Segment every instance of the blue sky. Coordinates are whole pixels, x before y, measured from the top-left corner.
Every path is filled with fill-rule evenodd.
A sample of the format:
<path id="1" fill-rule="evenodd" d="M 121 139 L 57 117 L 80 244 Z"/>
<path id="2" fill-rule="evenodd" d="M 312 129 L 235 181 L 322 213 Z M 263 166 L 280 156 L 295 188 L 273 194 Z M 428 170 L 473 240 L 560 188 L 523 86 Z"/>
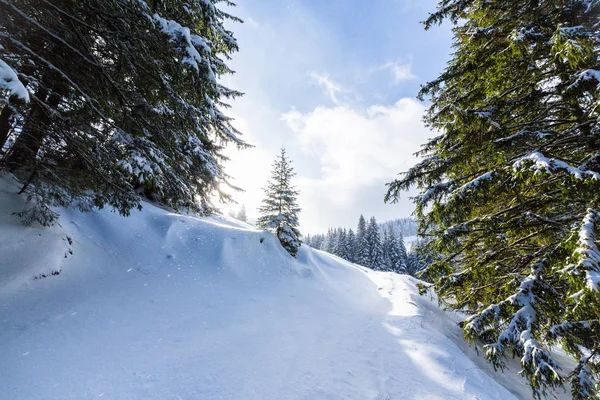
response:
<path id="1" fill-rule="evenodd" d="M 415 99 L 420 85 L 435 77 L 442 71 L 451 51 L 451 33 L 448 25 L 426 31 L 420 23 L 435 7 L 435 1 L 397 0 L 356 1 L 352 0 L 240 0 L 232 12 L 244 20 L 244 24 L 232 24 L 240 49 L 230 63 L 236 74 L 223 80 L 226 84 L 246 94 L 234 102 L 230 113 L 247 141 L 254 145 L 254 149 L 239 151 L 231 149 L 228 153 L 231 159 L 226 170 L 246 192 L 234 194 L 235 199 L 246 206 L 252 220 L 263 194 L 261 190 L 269 176 L 270 164 L 281 146 L 285 146 L 297 172 L 295 183 L 300 192 L 300 228 L 303 233 L 321 233 L 331 226 L 354 227 L 359 215 L 374 216 L 381 221 L 410 215 L 413 208 L 406 196 L 396 205 L 384 204 L 385 184 L 417 161 L 412 155 L 432 134 L 420 120 L 426 106 Z"/>

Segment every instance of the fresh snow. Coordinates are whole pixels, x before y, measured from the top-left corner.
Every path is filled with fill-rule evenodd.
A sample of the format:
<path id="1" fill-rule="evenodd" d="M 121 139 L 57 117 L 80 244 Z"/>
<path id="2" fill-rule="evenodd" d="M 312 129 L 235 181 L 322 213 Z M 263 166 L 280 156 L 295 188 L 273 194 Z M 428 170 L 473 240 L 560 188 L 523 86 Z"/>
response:
<path id="1" fill-rule="evenodd" d="M 544 172 L 552 173 L 556 170 L 563 170 L 577 179 L 584 179 L 586 176 L 596 180 L 600 180 L 600 173 L 593 171 L 584 170 L 574 167 L 563 161 L 547 157 L 539 152 L 534 151 L 525 156 L 518 159 L 513 163 L 513 170 L 518 171 L 524 167 L 524 161 L 532 161 L 534 165 L 530 168 L 535 171 L 536 174 Z"/>
<path id="2" fill-rule="evenodd" d="M 492 371 L 491 366 L 462 341 L 458 315 L 441 311 L 429 296 L 419 296 L 413 277 L 368 270 L 303 245 L 296 260 L 289 256 L 273 235 L 226 217 L 201 218 L 179 215 L 148 204 L 127 219 L 107 210 L 85 213 L 61 209 L 60 224 L 49 228 L 22 226 L 11 212 L 23 207 L 23 199 L 15 194 L 19 187 L 8 178 L 0 181 L 0 378 L 0 399 L 229 399 L 234 400 L 355 399 L 368 400 L 435 399 L 497 399 L 530 398 L 530 391 L 512 369 L 503 375 Z"/>
<path id="3" fill-rule="evenodd" d="M 2 60 L 0 60 L 0 89 L 7 90 L 10 95 L 14 95 L 28 103 L 30 99 L 28 91 L 18 78 L 16 72 L 7 64 Z"/>

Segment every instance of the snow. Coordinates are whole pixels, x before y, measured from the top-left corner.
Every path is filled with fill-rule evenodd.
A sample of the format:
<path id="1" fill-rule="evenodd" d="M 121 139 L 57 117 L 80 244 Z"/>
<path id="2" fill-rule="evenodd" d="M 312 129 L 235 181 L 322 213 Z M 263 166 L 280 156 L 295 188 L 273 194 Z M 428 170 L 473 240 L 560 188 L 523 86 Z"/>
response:
<path id="1" fill-rule="evenodd" d="M 162 31 L 171 37 L 175 41 L 182 37 L 185 43 L 185 49 L 187 56 L 182 59 L 182 62 L 191 66 L 198 72 L 201 70 L 199 65 L 206 64 L 208 68 L 207 69 L 210 80 L 216 85 L 216 79 L 209 59 L 202 56 L 199 52 L 197 48 L 201 48 L 205 54 L 210 54 L 211 50 L 203 37 L 191 34 L 190 28 L 180 25 L 177 21 L 166 19 L 155 13 L 152 18 L 160 25 Z"/>
<path id="2" fill-rule="evenodd" d="M 513 164 L 513 170 L 518 171 L 524 168 L 524 163 L 527 161 L 532 161 L 534 166 L 530 167 L 535 171 L 536 174 L 543 172 L 551 173 L 557 170 L 563 170 L 577 179 L 583 179 L 586 177 L 596 180 L 600 180 L 600 174 L 594 171 L 584 170 L 574 167 L 563 161 L 546 157 L 542 153 L 534 151 L 527 155 L 516 160 Z"/>
<path id="3" fill-rule="evenodd" d="M 4 89 L 8 91 L 10 95 L 14 95 L 19 98 L 25 101 L 25 102 L 29 102 L 30 100 L 28 91 L 18 78 L 16 72 L 7 64 L 2 60 L 0 60 L 0 89 Z"/>
<path id="4" fill-rule="evenodd" d="M 466 183 L 453 192 L 454 196 L 462 197 L 467 191 L 474 190 L 483 182 L 488 181 L 493 179 L 497 173 L 493 171 L 489 171 Z"/>
<path id="5" fill-rule="evenodd" d="M 595 229 L 600 219 L 597 212 L 592 209 L 588 209 L 579 233 L 578 247 L 575 252 L 582 256 L 582 258 L 577 267 L 585 270 L 586 276 L 586 286 L 591 290 L 600 291 L 600 250 L 596 244 L 596 240 Z"/>
<path id="6" fill-rule="evenodd" d="M 597 89 L 600 89 L 600 70 L 588 69 L 579 74 L 578 78 L 577 78 L 573 84 L 569 86 L 569 89 L 572 89 L 578 86 L 581 82 L 590 80 L 594 80 L 598 82 Z"/>
<path id="7" fill-rule="evenodd" d="M 416 279 L 387 272 L 374 272 L 325 253 L 302 245 L 296 259 L 290 257 L 271 234 L 227 217 L 198 218 L 180 215 L 146 204 L 127 219 L 107 210 L 85 213 L 61 209 L 60 225 L 47 228 L 22 226 L 11 213 L 23 206 L 23 199 L 14 194 L 19 186 L 5 177 L 0 185 L 0 399 L 242 399 L 246 400 L 293 399 L 497 399 L 530 398 L 530 391 L 512 369 L 505 375 L 493 372 L 491 366 L 462 341 L 458 314 L 441 312 L 434 299 L 417 295 Z"/>

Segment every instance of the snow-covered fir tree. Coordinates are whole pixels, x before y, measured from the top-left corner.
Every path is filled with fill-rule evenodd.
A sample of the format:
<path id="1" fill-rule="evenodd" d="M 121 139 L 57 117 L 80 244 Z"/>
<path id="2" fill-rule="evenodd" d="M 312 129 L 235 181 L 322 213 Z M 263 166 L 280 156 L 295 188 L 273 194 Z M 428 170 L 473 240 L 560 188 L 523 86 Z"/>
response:
<path id="1" fill-rule="evenodd" d="M 336 244 L 337 239 L 336 232 L 333 228 L 330 228 L 327 233 L 326 235 L 324 244 L 322 249 L 332 254 L 335 254 L 337 243 Z"/>
<path id="2" fill-rule="evenodd" d="M 23 184 L 21 192 L 31 199 L 30 208 L 21 214 L 27 219 L 50 224 L 57 216 L 48 214 L 47 204 L 66 206 L 74 204 L 83 210 L 109 205 L 126 216 L 132 208 L 141 207 L 141 198 L 146 197 L 178 210 L 193 210 L 208 214 L 214 210 L 210 199 L 214 193 L 225 200 L 229 196 L 219 188 L 227 185 L 227 176 L 223 170 L 223 148 L 229 143 L 244 147 L 244 143 L 224 112 L 227 101 L 241 94 L 223 86 L 218 78 L 232 72 L 225 63 L 238 47 L 232 33 L 224 26 L 227 20 L 238 20 L 218 7 L 219 0 L 115 1 L 65 1 L 39 2 L 8 0 L 0 3 L 0 66 L 9 66 L 28 93 L 29 102 L 7 85 L 0 85 L 0 168 L 14 174 Z"/>
<path id="3" fill-rule="evenodd" d="M 412 244 L 411 248 L 406 257 L 406 269 L 408 274 L 423 280 L 430 281 L 432 280 L 431 275 L 424 275 L 424 274 L 435 260 L 430 248 L 426 246 L 426 241 L 421 238 L 417 238 Z"/>
<path id="4" fill-rule="evenodd" d="M 321 250 L 323 247 L 323 243 L 325 239 L 325 235 L 321 234 L 315 234 L 313 235 L 307 235 L 303 243 L 307 244 L 315 249 Z"/>
<path id="5" fill-rule="evenodd" d="M 346 259 L 351 262 L 356 262 L 356 237 L 353 230 L 349 229 L 346 237 L 347 247 L 347 257 Z"/>
<path id="6" fill-rule="evenodd" d="M 336 250 L 335 254 L 340 257 L 346 259 L 348 259 L 348 253 L 347 236 L 346 229 L 342 228 L 338 228 L 337 230 L 336 237 Z"/>
<path id="7" fill-rule="evenodd" d="M 386 271 L 392 271 L 392 263 L 391 259 L 392 245 L 393 236 L 391 234 L 390 229 L 383 229 L 382 252 L 382 269 Z"/>
<path id="8" fill-rule="evenodd" d="M 365 236 L 366 258 L 367 262 L 366 266 L 375 270 L 384 270 L 384 264 L 382 244 L 378 225 L 375 217 L 371 217 L 366 229 Z"/>
<path id="9" fill-rule="evenodd" d="M 257 226 L 272 232 L 277 236 L 282 245 L 292 256 L 296 256 L 298 249 L 301 246 L 298 217 L 300 210 L 297 204 L 297 198 L 298 194 L 291 182 L 295 174 L 291 165 L 291 161 L 287 158 L 285 149 L 282 147 L 280 153 L 272 165 L 271 178 L 264 189 L 265 197 L 262 202 L 262 206 L 258 209 L 259 217 L 257 221 Z"/>
<path id="10" fill-rule="evenodd" d="M 440 298 L 449 307 L 471 314 L 464 325 L 465 337 L 473 343 L 483 343 L 485 354 L 495 367 L 504 368 L 506 356 L 519 356 L 523 373 L 537 396 L 568 382 L 574 399 L 597 398 L 600 394 L 600 255 L 598 244 L 600 201 L 600 28 L 600 1 L 588 0 L 540 1 L 481 1 L 447 0 L 424 22 L 427 28 L 448 19 L 454 23 L 454 53 L 444 73 L 423 87 L 420 97 L 432 102 L 424 120 L 439 133 L 419 152 L 423 160 L 391 185 L 386 199 L 395 199 L 401 191 L 416 185 L 422 192 L 415 198 L 421 232 L 436 238 L 426 246 L 440 255 L 426 271 Z M 575 368 L 560 362 L 549 349 L 558 344 L 578 362 Z"/>
<path id="11" fill-rule="evenodd" d="M 391 271 L 398 273 L 407 273 L 406 265 L 407 259 L 406 251 L 404 245 L 401 234 L 396 235 L 392 226 L 388 225 L 384 230 L 384 236 L 382 245 L 383 255 L 383 260 L 384 270 Z"/>
<path id="12" fill-rule="evenodd" d="M 359 217 L 358 231 L 362 232 L 362 241 L 352 229 L 340 228 L 329 228 L 326 234 L 307 235 L 304 242 L 316 249 L 323 250 L 360 265 L 375 269 L 386 270 L 402 273 L 407 273 L 407 254 L 402 234 L 394 225 L 386 223 L 379 225 L 374 218 L 369 219 L 369 226 L 363 216 Z M 383 242 L 381 238 L 382 233 L 384 237 Z M 362 242 L 362 246 L 358 245 Z"/>
<path id="13" fill-rule="evenodd" d="M 418 224 L 416 220 L 407 216 L 406 218 L 400 218 L 389 221 L 384 222 L 380 224 L 382 230 L 391 228 L 396 234 L 400 234 L 403 236 L 412 236 L 417 235 Z"/>
<path id="14" fill-rule="evenodd" d="M 369 256 L 366 239 L 367 226 L 366 221 L 363 215 L 360 215 L 357 227 L 356 237 L 356 241 L 355 262 L 360 265 L 366 266 L 371 263 L 369 263 Z"/>
<path id="15" fill-rule="evenodd" d="M 243 204 L 240 208 L 240 209 L 236 215 L 236 219 L 241 220 L 239 221 L 247 222 L 248 220 L 246 208 Z"/>
<path id="16" fill-rule="evenodd" d="M 395 238 L 397 248 L 398 258 L 395 264 L 399 273 L 401 268 L 405 271 L 401 273 L 407 273 L 407 265 L 408 253 L 405 245 L 403 233 L 399 232 Z"/>

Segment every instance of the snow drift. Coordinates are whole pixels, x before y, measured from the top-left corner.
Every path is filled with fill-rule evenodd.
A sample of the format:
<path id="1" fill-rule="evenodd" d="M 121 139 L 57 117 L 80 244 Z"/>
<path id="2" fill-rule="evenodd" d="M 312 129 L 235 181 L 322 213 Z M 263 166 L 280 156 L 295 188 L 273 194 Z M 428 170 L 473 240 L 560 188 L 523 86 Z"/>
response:
<path id="1" fill-rule="evenodd" d="M 289 256 L 273 236 L 230 218 L 198 218 L 175 214 L 148 204 L 127 219 L 107 210 L 85 213 L 61 209 L 60 225 L 48 228 L 23 226 L 11 213 L 24 205 L 13 183 L 4 179 L 0 191 L 0 399 L 242 399 L 246 400 L 291 399 L 507 399 L 528 396 L 529 389 L 520 382 L 504 378 L 503 387 L 460 349 L 460 332 L 453 320 L 428 299 L 419 296 L 411 277 L 367 270 L 327 254 L 302 246 L 296 260 Z"/>

